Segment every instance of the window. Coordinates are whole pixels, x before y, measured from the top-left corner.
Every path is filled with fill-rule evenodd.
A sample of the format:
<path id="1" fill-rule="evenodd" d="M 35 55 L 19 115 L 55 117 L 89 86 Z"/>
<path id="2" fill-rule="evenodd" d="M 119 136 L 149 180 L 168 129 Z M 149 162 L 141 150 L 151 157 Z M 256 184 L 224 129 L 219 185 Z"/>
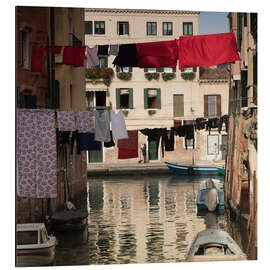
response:
<path id="1" fill-rule="evenodd" d="M 174 113 L 174 117 L 183 117 L 184 115 L 184 95 L 180 94 L 176 94 L 174 95 L 173 96 L 173 105 Z"/>
<path id="2" fill-rule="evenodd" d="M 85 21 L 85 34 L 89 34 L 92 35 L 93 33 L 93 22 L 91 21 Z"/>
<path id="3" fill-rule="evenodd" d="M 29 69 L 30 68 L 29 51 L 30 50 L 29 45 L 29 33 L 30 32 L 22 30 L 24 31 L 20 32 L 22 33 L 22 64 L 25 69 Z"/>
<path id="4" fill-rule="evenodd" d="M 157 72 L 157 69 L 155 68 L 144 68 L 144 72 L 153 73 Z"/>
<path id="5" fill-rule="evenodd" d="M 191 22 L 184 22 L 183 25 L 183 35 L 186 36 L 193 35 L 193 23 Z"/>
<path id="6" fill-rule="evenodd" d="M 117 23 L 118 35 L 129 35 L 129 22 L 119 22 Z"/>
<path id="7" fill-rule="evenodd" d="M 99 56 L 99 67 L 108 67 L 108 57 L 106 56 Z"/>
<path id="8" fill-rule="evenodd" d="M 221 116 L 221 95 L 205 95 L 204 98 L 204 116 L 207 117 L 216 117 Z"/>
<path id="9" fill-rule="evenodd" d="M 117 88 L 116 91 L 116 108 L 119 109 L 123 108 L 124 109 L 132 109 L 133 107 L 133 89 L 131 88 Z"/>
<path id="10" fill-rule="evenodd" d="M 173 35 L 173 29 L 172 22 L 163 22 L 163 35 Z"/>
<path id="11" fill-rule="evenodd" d="M 161 92 L 160 88 L 145 88 L 144 91 L 144 108 L 147 109 L 161 109 Z"/>
<path id="12" fill-rule="evenodd" d="M 207 140 L 207 154 L 210 155 L 215 155 L 219 154 L 219 135 L 208 135 Z"/>
<path id="13" fill-rule="evenodd" d="M 99 34 L 97 35 L 102 34 L 100 35 L 105 34 L 105 21 L 96 21 L 95 24 L 95 34 Z"/>
<path id="14" fill-rule="evenodd" d="M 38 244 L 38 231 L 20 231 L 16 233 L 16 239 L 17 245 L 29 245 Z"/>
<path id="15" fill-rule="evenodd" d="M 106 105 L 106 95 L 107 91 L 100 90 L 98 91 L 87 91 L 86 94 L 86 107 L 90 107 L 93 108 L 98 107 L 98 109 L 105 109 Z"/>
<path id="16" fill-rule="evenodd" d="M 147 35 L 157 35 L 157 23 L 155 22 L 147 22 Z"/>
<path id="17" fill-rule="evenodd" d="M 122 67 L 116 66 L 116 72 L 132 72 L 133 68 L 132 70 L 132 67 Z"/>

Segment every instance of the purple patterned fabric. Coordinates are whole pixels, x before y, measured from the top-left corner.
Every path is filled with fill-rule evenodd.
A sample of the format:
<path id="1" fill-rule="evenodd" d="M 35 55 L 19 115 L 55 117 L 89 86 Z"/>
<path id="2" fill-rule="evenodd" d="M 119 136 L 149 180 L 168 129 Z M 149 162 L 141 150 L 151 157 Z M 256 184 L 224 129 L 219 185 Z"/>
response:
<path id="1" fill-rule="evenodd" d="M 76 129 L 75 122 L 75 116 L 73 111 L 58 111 L 57 114 L 58 125 L 59 131 L 74 131 Z"/>
<path id="2" fill-rule="evenodd" d="M 95 131 L 95 124 L 94 111 L 79 111 L 77 114 L 77 123 L 78 131 L 81 133 L 94 133 Z"/>
<path id="3" fill-rule="evenodd" d="M 53 110 L 43 110 L 17 109 L 17 123 L 16 127 L 17 151 L 17 194 L 22 197 L 45 198 L 55 198 L 57 195 L 57 168 L 56 145 L 55 115 Z"/>

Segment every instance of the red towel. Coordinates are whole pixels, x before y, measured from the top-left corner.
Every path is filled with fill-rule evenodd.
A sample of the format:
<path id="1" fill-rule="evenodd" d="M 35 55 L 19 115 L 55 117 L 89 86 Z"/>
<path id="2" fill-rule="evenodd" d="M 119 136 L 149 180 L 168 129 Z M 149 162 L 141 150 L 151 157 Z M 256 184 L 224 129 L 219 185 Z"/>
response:
<path id="1" fill-rule="evenodd" d="M 80 48 L 76 47 L 75 48 L 74 62 L 73 65 L 75 67 L 79 67 L 84 66 L 85 53 L 86 47 L 87 46 L 84 46 Z"/>
<path id="2" fill-rule="evenodd" d="M 131 131 L 129 129 L 128 134 L 128 139 L 122 139 L 118 140 L 118 159 L 124 159 L 137 158 L 138 156 L 138 132 L 137 130 Z"/>
<path id="3" fill-rule="evenodd" d="M 62 49 L 62 46 L 54 46 L 54 53 L 56 54 L 60 54 Z M 51 46 L 47 46 L 46 45 L 45 50 L 47 53 L 52 51 Z"/>
<path id="4" fill-rule="evenodd" d="M 75 47 L 70 46 L 66 46 L 64 47 L 63 56 L 63 64 L 69 65 L 73 65 L 74 61 L 75 51 Z"/>
<path id="5" fill-rule="evenodd" d="M 32 46 L 31 55 L 31 72 L 42 72 L 43 70 L 43 64 L 44 52 L 44 48 L 42 46 L 38 47 Z"/>
<path id="6" fill-rule="evenodd" d="M 157 68 L 168 67 L 175 68 L 177 63 L 178 54 L 178 50 L 176 40 L 172 40 L 168 41 L 153 42 L 143 43 L 137 43 L 136 46 L 136 50 L 138 63 L 138 67 L 145 68 Z"/>
<path id="7" fill-rule="evenodd" d="M 237 49 L 236 39 L 233 33 L 224 33 L 220 34 L 203 35 L 191 36 L 182 36 L 179 38 L 179 42 L 178 46 L 179 50 L 178 54 L 179 56 L 179 70 L 183 69 L 187 67 L 204 67 L 211 66 L 239 61 L 240 59 Z"/>

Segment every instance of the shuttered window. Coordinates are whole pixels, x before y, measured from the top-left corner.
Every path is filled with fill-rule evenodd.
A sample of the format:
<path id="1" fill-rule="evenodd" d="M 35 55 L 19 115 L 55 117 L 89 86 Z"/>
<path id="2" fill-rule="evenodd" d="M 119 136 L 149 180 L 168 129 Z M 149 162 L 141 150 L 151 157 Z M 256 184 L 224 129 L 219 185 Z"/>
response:
<path id="1" fill-rule="evenodd" d="M 129 35 L 129 22 L 119 22 L 117 23 L 118 35 Z"/>
<path id="2" fill-rule="evenodd" d="M 173 95 L 173 101 L 174 117 L 183 117 L 184 115 L 184 95 L 182 95 L 176 94 L 178 95 Z"/>
<path id="3" fill-rule="evenodd" d="M 161 109 L 161 92 L 160 88 L 154 88 L 156 89 L 150 88 L 145 88 L 144 91 L 144 108 L 147 109 Z"/>
<path id="4" fill-rule="evenodd" d="M 96 21 L 95 24 L 95 34 L 105 34 L 105 21 Z"/>
<path id="5" fill-rule="evenodd" d="M 221 116 L 221 95 L 205 95 L 204 98 L 204 117 L 217 117 Z"/>
<path id="6" fill-rule="evenodd" d="M 133 109 L 133 89 L 131 88 L 117 88 L 116 91 L 116 108 L 119 109 Z"/>
<path id="7" fill-rule="evenodd" d="M 157 23 L 155 22 L 147 22 L 146 29 L 147 27 L 146 31 L 147 29 L 147 35 L 157 35 Z"/>
<path id="8" fill-rule="evenodd" d="M 173 27 L 172 22 L 163 22 L 163 35 L 173 35 Z"/>
<path id="9" fill-rule="evenodd" d="M 183 25 L 183 35 L 186 36 L 193 35 L 193 23 L 191 22 L 184 22 Z"/>

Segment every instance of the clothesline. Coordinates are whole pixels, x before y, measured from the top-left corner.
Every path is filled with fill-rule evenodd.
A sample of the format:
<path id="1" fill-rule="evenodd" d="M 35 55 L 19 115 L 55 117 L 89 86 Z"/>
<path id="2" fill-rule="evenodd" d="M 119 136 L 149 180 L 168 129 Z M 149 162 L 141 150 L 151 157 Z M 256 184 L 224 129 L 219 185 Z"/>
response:
<path id="1" fill-rule="evenodd" d="M 179 60 L 179 70 L 189 67 L 199 67 L 210 66 L 234 62 L 240 60 L 234 33 L 223 33 L 221 34 L 202 35 L 190 36 L 180 36 L 178 39 L 139 43 L 128 43 L 119 45 L 115 44 L 110 45 L 110 52 L 109 45 L 100 45 L 90 48 L 87 46 L 78 47 L 68 46 L 55 46 L 55 53 L 61 53 L 62 47 L 64 47 L 63 54 L 63 64 L 71 65 L 75 67 L 79 67 L 84 65 L 84 57 L 87 56 L 88 66 L 93 67 L 99 64 L 98 55 L 116 55 L 113 64 L 122 67 L 158 68 L 175 68 L 177 64 L 177 60 Z M 32 47 L 31 71 L 38 72 L 42 72 L 43 64 L 44 47 Z M 51 47 L 47 48 L 47 52 L 51 51 Z"/>

